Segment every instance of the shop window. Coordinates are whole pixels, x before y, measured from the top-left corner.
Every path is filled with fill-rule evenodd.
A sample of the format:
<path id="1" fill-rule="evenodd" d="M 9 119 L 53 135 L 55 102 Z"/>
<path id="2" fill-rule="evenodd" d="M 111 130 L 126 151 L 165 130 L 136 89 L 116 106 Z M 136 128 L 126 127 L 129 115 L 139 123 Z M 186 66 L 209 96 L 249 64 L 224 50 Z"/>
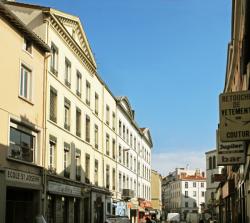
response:
<path id="1" fill-rule="evenodd" d="M 21 124 L 19 124 L 11 123 L 10 130 L 10 142 L 9 153 L 9 157 L 20 160 L 32 163 L 36 162 L 35 161 L 35 149 L 37 134 L 30 129 L 27 128 Z"/>

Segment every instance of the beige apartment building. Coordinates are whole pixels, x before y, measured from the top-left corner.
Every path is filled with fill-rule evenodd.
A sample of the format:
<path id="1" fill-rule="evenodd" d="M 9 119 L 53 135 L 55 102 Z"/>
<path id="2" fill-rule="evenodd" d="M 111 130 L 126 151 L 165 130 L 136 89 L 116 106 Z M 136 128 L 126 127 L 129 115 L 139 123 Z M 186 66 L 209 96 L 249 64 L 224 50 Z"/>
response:
<path id="1" fill-rule="evenodd" d="M 162 177 L 157 171 L 153 170 L 151 172 L 151 194 L 152 208 L 155 210 L 153 210 L 158 218 L 161 216 L 162 210 Z"/>
<path id="2" fill-rule="evenodd" d="M 134 112 L 127 97 L 115 97 L 97 72 L 96 63 L 81 22 L 78 17 L 47 7 L 14 2 L 6 2 L 6 6 L 46 43 L 51 47 L 51 53 L 46 66 L 44 90 L 46 94 L 44 106 L 43 118 L 45 127 L 44 135 L 43 166 L 45 168 L 43 182 L 43 197 L 44 201 L 41 209 L 44 217 L 48 223 L 75 222 L 97 223 L 102 222 L 108 214 L 127 215 L 135 221 L 139 215 L 139 208 L 140 204 L 145 207 L 144 203 L 150 201 L 151 197 L 151 152 L 153 144 L 148 128 L 140 128 L 136 122 Z"/>
<path id="3" fill-rule="evenodd" d="M 44 128 L 44 115 L 43 117 L 44 101 L 45 67 L 47 53 L 51 49 L 23 24 L 4 4 L 0 2 L 0 26 L 1 31 L 0 40 L 1 44 L 0 57 L 1 62 L 0 69 L 1 74 L 0 89 L 0 130 L 1 128 L 0 140 L 0 222 L 13 223 L 11 222 L 28 223 L 33 223 L 36 216 L 42 213 L 43 199 L 42 201 L 43 187 L 43 176 Z"/>

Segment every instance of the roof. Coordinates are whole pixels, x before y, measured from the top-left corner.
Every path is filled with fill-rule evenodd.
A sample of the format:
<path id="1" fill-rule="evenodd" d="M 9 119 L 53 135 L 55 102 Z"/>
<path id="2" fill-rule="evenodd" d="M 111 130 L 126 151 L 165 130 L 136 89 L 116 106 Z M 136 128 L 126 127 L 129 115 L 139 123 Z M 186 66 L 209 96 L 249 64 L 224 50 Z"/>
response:
<path id="1" fill-rule="evenodd" d="M 14 28 L 22 34 L 24 35 L 24 37 L 31 41 L 35 45 L 41 50 L 45 52 L 50 52 L 50 50 L 49 46 L 38 37 L 35 33 L 28 29 L 22 21 L 13 13 L 1 2 L 0 3 L 0 17 L 6 20 L 6 22 L 13 26 Z"/>

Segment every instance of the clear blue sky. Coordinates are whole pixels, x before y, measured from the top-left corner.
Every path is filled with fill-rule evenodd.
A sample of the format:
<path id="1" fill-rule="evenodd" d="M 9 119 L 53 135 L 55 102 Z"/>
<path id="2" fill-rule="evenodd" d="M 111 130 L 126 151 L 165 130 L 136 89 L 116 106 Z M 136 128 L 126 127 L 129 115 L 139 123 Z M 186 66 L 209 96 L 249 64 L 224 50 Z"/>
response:
<path id="1" fill-rule="evenodd" d="M 231 19 L 231 1 L 227 0 L 107 0 L 85 0 L 81 1 L 69 0 L 28 0 L 24 2 L 50 6 L 79 16 L 84 26 L 89 41 L 97 62 L 99 73 L 115 95 L 127 95 L 136 113 L 136 120 L 141 127 L 149 127 L 153 138 L 155 154 L 182 151 L 205 151 L 215 147 L 215 132 L 218 121 L 218 94 L 223 90 L 226 64 L 227 46 L 230 39 Z"/>

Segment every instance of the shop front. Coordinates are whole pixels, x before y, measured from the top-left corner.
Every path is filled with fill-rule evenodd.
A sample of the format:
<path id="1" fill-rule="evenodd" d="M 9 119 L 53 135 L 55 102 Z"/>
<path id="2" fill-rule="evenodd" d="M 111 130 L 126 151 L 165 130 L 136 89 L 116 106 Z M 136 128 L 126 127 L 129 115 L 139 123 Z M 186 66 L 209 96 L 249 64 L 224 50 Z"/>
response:
<path id="1" fill-rule="evenodd" d="M 6 187 L 1 191 L 5 193 L 5 202 L 3 207 L 5 211 L 5 223 L 31 223 L 35 222 L 36 217 L 42 213 L 42 178 L 40 175 L 28 172 L 11 169 L 5 169 L 5 185 L 1 184 L 2 187 Z"/>
<path id="2" fill-rule="evenodd" d="M 78 223 L 83 222 L 84 215 L 83 210 L 83 200 L 81 187 L 70 184 L 68 184 L 50 179 L 47 185 L 47 198 L 46 196 L 47 206 L 46 215 L 47 223 Z"/>

